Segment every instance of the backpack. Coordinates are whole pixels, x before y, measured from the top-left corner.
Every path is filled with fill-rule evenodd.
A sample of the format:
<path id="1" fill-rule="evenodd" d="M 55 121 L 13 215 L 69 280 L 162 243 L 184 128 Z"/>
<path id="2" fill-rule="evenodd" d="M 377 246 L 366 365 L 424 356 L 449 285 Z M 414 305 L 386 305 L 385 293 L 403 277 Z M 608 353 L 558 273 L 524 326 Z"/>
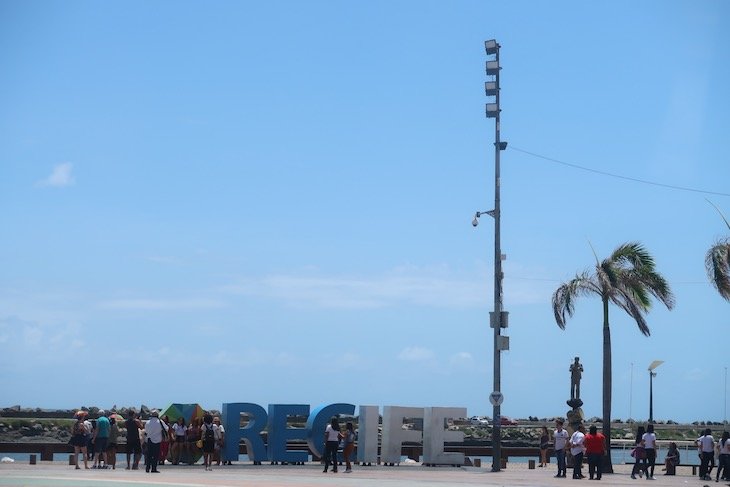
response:
<path id="1" fill-rule="evenodd" d="M 204 441 L 214 441 L 214 427 L 211 425 L 206 425 L 203 438 Z"/>

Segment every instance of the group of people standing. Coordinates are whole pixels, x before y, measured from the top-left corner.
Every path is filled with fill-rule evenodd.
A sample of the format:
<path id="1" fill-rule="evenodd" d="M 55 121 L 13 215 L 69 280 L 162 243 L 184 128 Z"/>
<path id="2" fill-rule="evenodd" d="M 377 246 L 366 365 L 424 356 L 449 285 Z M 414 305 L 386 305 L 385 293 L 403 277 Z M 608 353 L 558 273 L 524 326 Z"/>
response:
<path id="1" fill-rule="evenodd" d="M 607 452 L 606 437 L 592 425 L 587 434 L 582 424 L 571 435 L 564 429 L 562 420 L 557 420 L 555 429 L 552 436 L 558 471 L 555 477 L 566 477 L 566 450 L 570 450 L 573 460 L 573 479 L 585 478 L 582 472 L 583 459 L 587 457 L 589 479 L 601 480 L 602 474 L 602 458 Z M 701 437 L 696 440 L 700 461 L 699 476 L 701 480 L 712 480 L 711 473 L 715 465 L 715 453 L 718 458 L 718 467 L 716 472 L 715 481 L 730 480 L 730 433 L 724 431 L 721 438 L 717 443 L 711 435 L 711 431 L 708 427 Z M 657 455 L 657 440 L 653 424 L 638 427 L 634 447 L 631 454 L 635 460 L 631 474 L 632 480 L 638 477 L 653 481 Z M 676 442 L 670 442 L 662 470 L 668 475 L 674 475 L 676 466 L 680 464 L 680 453 Z M 550 438 L 547 428 L 543 426 L 540 438 L 540 448 L 541 452 L 540 467 L 547 467 L 547 456 L 550 445 Z"/>
<path id="2" fill-rule="evenodd" d="M 88 460 L 93 458 L 93 469 L 106 469 L 110 467 L 115 470 L 116 464 L 116 454 L 119 429 L 115 415 L 107 416 L 104 410 L 100 410 L 98 419 L 91 421 L 87 419 L 87 414 L 79 412 L 75 416 L 76 421 L 72 427 L 72 436 L 68 443 L 74 447 L 75 468 L 79 470 L 78 455 L 82 453 L 85 468 L 89 470 Z"/>
<path id="3" fill-rule="evenodd" d="M 700 461 L 699 472 L 699 480 L 712 480 L 711 473 L 715 465 L 715 455 L 717 452 L 718 466 L 716 473 L 715 481 L 730 480 L 730 440 L 730 435 L 727 431 L 723 432 L 721 439 L 717 443 L 711 434 L 711 430 L 707 427 L 704 431 L 702 436 L 695 441 Z M 654 479 L 654 469 L 656 461 L 656 438 L 654 427 L 651 423 L 645 429 L 642 425 L 637 429 L 636 446 L 632 452 L 635 462 L 631 475 L 634 480 L 637 474 L 642 478 L 642 474 L 649 480 Z M 676 442 L 670 442 L 665 459 L 665 465 L 662 469 L 666 475 L 674 475 L 676 467 L 680 462 L 680 453 Z"/>
<path id="4" fill-rule="evenodd" d="M 346 423 L 345 431 L 341 431 L 337 417 L 333 417 L 327 426 L 324 433 L 324 454 L 325 464 L 323 472 L 327 473 L 330 465 L 332 465 L 332 473 L 338 473 L 338 460 L 337 455 L 340 448 L 343 452 L 343 455 L 346 465 L 345 473 L 352 473 L 350 457 L 354 449 L 356 437 L 352 421 Z"/>
<path id="5" fill-rule="evenodd" d="M 205 414 L 202 419 L 196 419 L 186 426 L 184 418 L 179 418 L 175 423 L 171 424 L 168 416 L 159 417 L 159 411 L 153 409 L 148 420 L 144 423 L 136 412 L 130 411 L 123 425 L 126 430 L 126 448 L 127 469 L 137 470 L 143 453 L 145 457 L 145 470 L 149 473 L 159 473 L 158 464 L 164 464 L 169 455 L 172 464 L 178 465 L 182 462 L 193 465 L 202 453 L 205 470 L 212 470 L 212 462 L 230 464 L 224 457 L 225 430 L 220 423 L 220 419 L 209 414 Z M 119 415 L 115 413 L 108 415 L 101 409 L 96 420 L 89 421 L 85 412 L 78 412 L 72 430 L 72 436 L 69 443 L 74 446 L 75 468 L 79 470 L 78 454 L 83 454 L 84 466 L 88 469 L 88 460 L 93 454 L 94 462 L 92 468 L 104 469 L 116 467 L 117 439 L 120 433 L 118 422 Z"/>
<path id="6" fill-rule="evenodd" d="M 602 458 L 606 453 L 606 440 L 604 435 L 597 430 L 596 426 L 591 425 L 587 434 L 583 425 L 579 425 L 575 432 L 571 435 L 563 428 L 564 422 L 559 419 L 556 423 L 556 428 L 553 434 L 553 445 L 556 457 L 558 470 L 555 478 L 567 477 L 566 456 L 566 449 L 569 449 L 573 459 L 572 479 L 580 479 L 585 477 L 582 472 L 583 458 L 587 459 L 590 480 L 601 480 L 602 476 L 601 464 Z M 540 443 L 541 453 L 541 466 L 547 466 L 547 450 L 549 446 L 549 437 L 545 438 L 548 430 L 544 426 Z"/>
<path id="7" fill-rule="evenodd" d="M 715 481 L 724 480 L 730 480 L 730 432 L 724 431 L 719 441 L 715 441 L 711 433 L 711 429 L 707 427 L 704 431 L 702 436 L 696 440 L 700 462 L 699 476 L 701 480 L 712 480 L 711 473 L 715 465 L 715 454 L 717 451 L 718 461 Z"/>
<path id="8" fill-rule="evenodd" d="M 558 465 L 558 472 L 555 477 L 567 477 L 567 470 L 565 458 L 565 450 L 569 449 L 573 459 L 573 479 L 583 479 L 583 463 L 584 457 L 588 462 L 588 475 L 591 480 L 601 480 L 602 475 L 601 466 L 601 460 L 606 453 L 606 438 L 593 424 L 587 431 L 581 423 L 571 436 L 563 427 L 563 421 L 558 419 L 555 423 L 556 427 L 553 436 L 555 455 Z"/>

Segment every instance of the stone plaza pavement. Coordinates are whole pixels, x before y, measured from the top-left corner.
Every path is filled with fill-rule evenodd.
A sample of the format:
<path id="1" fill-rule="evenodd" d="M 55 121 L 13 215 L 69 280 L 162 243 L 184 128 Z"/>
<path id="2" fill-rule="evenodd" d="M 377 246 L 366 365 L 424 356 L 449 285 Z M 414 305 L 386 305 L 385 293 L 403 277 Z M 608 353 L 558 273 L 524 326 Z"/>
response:
<path id="1" fill-rule="evenodd" d="M 320 486 L 384 487 L 391 486 L 418 487 L 465 486 L 471 485 L 508 487 L 513 486 L 566 486 L 584 484 L 595 485 L 646 485 L 647 480 L 631 480 L 629 465 L 615 465 L 616 474 L 604 475 L 600 483 L 589 479 L 553 478 L 555 467 L 528 469 L 526 464 L 511 463 L 502 472 L 491 472 L 489 468 L 460 467 L 428 467 L 413 465 L 360 467 L 355 464 L 353 473 L 345 474 L 342 467 L 338 473 L 322 473 L 322 465 L 313 463 L 303 465 L 264 465 L 256 466 L 249 464 L 215 467 L 212 472 L 205 472 L 202 465 L 188 466 L 160 466 L 161 474 L 147 474 L 142 470 L 134 471 L 122 469 L 112 470 L 76 470 L 65 462 L 40 462 L 36 465 L 15 463 L 0 464 L 0 486 L 46 487 L 51 486 L 76 487 L 124 487 L 145 486 L 166 487 L 189 486 L 247 486 L 266 487 L 295 486 L 299 487 Z M 655 473 L 657 479 L 648 483 L 655 486 L 723 486 L 727 483 L 701 482 L 686 469 L 676 476 L 662 476 L 659 466 Z"/>

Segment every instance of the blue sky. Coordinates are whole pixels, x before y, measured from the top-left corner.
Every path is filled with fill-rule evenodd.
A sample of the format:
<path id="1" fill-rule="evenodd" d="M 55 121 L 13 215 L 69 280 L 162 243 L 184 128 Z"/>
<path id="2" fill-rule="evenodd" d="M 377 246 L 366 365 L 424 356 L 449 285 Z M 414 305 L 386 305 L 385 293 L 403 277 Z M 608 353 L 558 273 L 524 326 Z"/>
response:
<path id="1" fill-rule="evenodd" d="M 501 156 L 505 309 L 509 311 L 511 350 L 503 355 L 503 414 L 514 417 L 563 415 L 568 407 L 570 362 L 578 354 L 585 366 L 582 393 L 586 416 L 601 416 L 601 304 L 585 298 L 563 332 L 555 325 L 549 299 L 557 286 L 594 262 L 589 241 L 601 258 L 625 241 L 643 242 L 674 289 L 677 305 L 671 312 L 657 305 L 648 317 L 652 337 L 643 337 L 629 317 L 612 308 L 614 418 L 648 417 L 648 364 L 665 359 L 654 382 L 654 418 L 722 420 L 726 414 L 725 374 L 730 306 L 706 281 L 703 255 L 716 239 L 730 234 L 706 197 L 730 216 L 728 147 L 730 55 L 730 4 L 724 1 L 620 2 L 165 2 L 4 2 L 0 2 L 0 309 L 0 406 L 71 407 L 198 402 L 213 409 L 225 402 L 463 406 L 472 414 L 491 414 L 492 340 L 487 317 L 492 307 L 493 227 L 487 217 L 476 230 L 470 224 L 474 211 L 493 208 L 493 121 L 484 118 L 484 39 L 501 42 L 502 136 L 511 145 Z M 534 157 L 523 151 L 622 176 L 717 193 L 683 191 L 604 176 Z"/>

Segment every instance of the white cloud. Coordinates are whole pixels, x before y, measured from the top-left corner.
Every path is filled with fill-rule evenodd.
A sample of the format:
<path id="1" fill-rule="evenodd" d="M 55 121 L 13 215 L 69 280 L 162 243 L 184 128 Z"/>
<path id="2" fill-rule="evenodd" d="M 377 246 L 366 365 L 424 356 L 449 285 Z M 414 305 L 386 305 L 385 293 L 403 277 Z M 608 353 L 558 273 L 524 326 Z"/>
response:
<path id="1" fill-rule="evenodd" d="M 434 353 L 430 350 L 422 347 L 415 346 L 411 347 L 407 347 L 401 351 L 398 355 L 398 360 L 409 361 L 422 361 L 429 360 L 434 358 Z"/>
<path id="2" fill-rule="evenodd" d="M 473 357 L 470 353 L 466 352 L 460 352 L 453 355 L 450 359 L 451 364 L 455 366 L 465 367 L 473 365 L 474 361 Z"/>
<path id="3" fill-rule="evenodd" d="M 40 344 L 43 340 L 44 334 L 42 330 L 35 326 L 26 326 L 23 330 L 23 339 L 25 344 L 32 346 L 36 346 Z"/>
<path id="4" fill-rule="evenodd" d="M 701 381 L 707 377 L 708 371 L 701 368 L 696 367 L 685 371 L 684 376 L 685 381 L 692 382 Z"/>
<path id="5" fill-rule="evenodd" d="M 34 364 L 64 362 L 84 347 L 81 328 L 78 324 L 62 322 L 45 323 L 37 321 L 31 321 L 12 316 L 0 318 L 0 359 L 15 365 L 25 363 L 30 356 Z"/>
<path id="6" fill-rule="evenodd" d="M 135 310 L 174 310 L 178 311 L 185 310 L 201 309 L 220 308 L 224 306 L 224 302 L 213 299 L 205 299 L 201 298 L 197 299 L 152 299 L 140 298 L 138 299 L 120 299 L 103 301 L 99 303 L 99 307 L 110 309 Z"/>
<path id="7" fill-rule="evenodd" d="M 161 264 L 178 264 L 181 262 L 178 258 L 171 256 L 149 256 L 144 258 L 151 262 Z"/>
<path id="8" fill-rule="evenodd" d="M 352 277 L 348 276 L 323 275 L 316 269 L 304 270 L 297 274 L 282 274 L 253 278 L 242 278 L 237 283 L 224 287 L 223 291 L 239 295 L 283 301 L 290 306 L 351 309 L 365 309 L 382 308 L 399 305 L 411 305 L 462 309 L 491 306 L 491 279 L 488 274 L 489 270 L 479 268 L 466 274 L 452 271 L 444 267 L 425 269 L 409 266 L 397 268 L 381 275 Z M 510 304 L 540 303 L 550 299 L 550 287 L 553 283 L 536 283 L 530 280 L 522 280 L 512 283 Z"/>
<path id="9" fill-rule="evenodd" d="M 47 178 L 46 178 L 38 182 L 37 185 L 42 186 L 63 187 L 75 184 L 75 180 L 72 174 L 73 164 L 68 162 L 55 165 L 52 172 Z"/>
<path id="10" fill-rule="evenodd" d="M 224 350 L 215 353 L 207 359 L 214 366 L 222 365 L 231 366 L 257 368 L 263 365 L 270 367 L 288 367 L 296 364 L 298 361 L 297 357 L 287 352 L 280 352 L 276 353 L 269 351 L 248 349 L 240 352 L 231 352 Z"/>
<path id="11" fill-rule="evenodd" d="M 366 309 L 385 307 L 405 303 L 419 305 L 451 307 L 470 307 L 486 305 L 487 280 L 463 278 L 426 271 L 409 269 L 395 271 L 382 276 L 362 277 L 353 277 L 310 275 L 273 275 L 260 278 L 247 278 L 240 280 L 237 284 L 225 287 L 225 291 L 240 295 L 260 297 L 285 301 L 294 306 L 311 306 L 327 308 Z"/>

